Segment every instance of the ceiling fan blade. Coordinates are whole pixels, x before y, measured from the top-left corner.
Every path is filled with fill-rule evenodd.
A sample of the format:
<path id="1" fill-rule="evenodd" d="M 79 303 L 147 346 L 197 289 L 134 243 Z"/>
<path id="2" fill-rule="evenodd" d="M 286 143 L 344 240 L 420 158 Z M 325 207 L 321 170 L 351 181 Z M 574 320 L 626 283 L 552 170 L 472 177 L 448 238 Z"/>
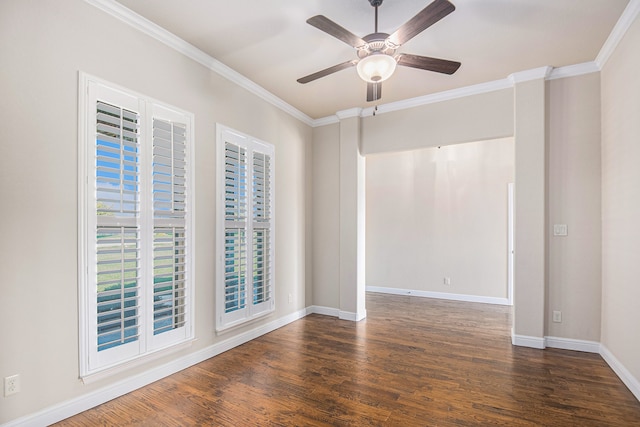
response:
<path id="1" fill-rule="evenodd" d="M 398 46 L 402 45 L 455 10 L 455 6 L 447 0 L 435 0 L 420 12 L 404 24 L 401 27 L 388 37 L 389 41 Z"/>
<path id="2" fill-rule="evenodd" d="M 382 83 L 378 82 L 379 83 L 367 83 L 367 102 L 372 102 L 380 99 L 381 97 L 381 91 Z"/>
<path id="3" fill-rule="evenodd" d="M 363 39 L 359 37 L 322 15 L 318 15 L 310 18 L 306 21 L 309 24 L 355 48 L 365 45 L 366 43 Z"/>
<path id="4" fill-rule="evenodd" d="M 299 83 L 304 84 L 326 76 L 328 75 L 342 70 L 353 66 L 357 64 L 358 60 L 351 60 L 346 62 L 339 64 L 333 66 L 298 79 L 297 80 Z"/>
<path id="5" fill-rule="evenodd" d="M 462 63 L 453 61 L 410 54 L 402 54 L 398 56 L 397 61 L 398 65 L 416 68 L 446 74 L 452 74 L 456 72 Z"/>

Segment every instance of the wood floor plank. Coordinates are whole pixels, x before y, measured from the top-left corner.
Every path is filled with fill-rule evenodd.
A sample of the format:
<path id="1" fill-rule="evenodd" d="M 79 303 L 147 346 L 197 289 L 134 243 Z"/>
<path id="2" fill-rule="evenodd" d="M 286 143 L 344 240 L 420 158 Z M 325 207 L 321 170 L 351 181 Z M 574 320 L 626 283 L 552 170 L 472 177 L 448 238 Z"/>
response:
<path id="1" fill-rule="evenodd" d="M 509 307 L 411 297 L 367 294 L 367 319 L 357 323 L 319 315 L 311 315 L 227 352 L 57 424 L 61 426 L 179 426 L 208 425 L 238 427 L 249 426 L 567 426 L 640 426 L 640 404 L 599 355 L 555 349 L 539 350 L 512 346 L 510 340 L 511 315 Z"/>

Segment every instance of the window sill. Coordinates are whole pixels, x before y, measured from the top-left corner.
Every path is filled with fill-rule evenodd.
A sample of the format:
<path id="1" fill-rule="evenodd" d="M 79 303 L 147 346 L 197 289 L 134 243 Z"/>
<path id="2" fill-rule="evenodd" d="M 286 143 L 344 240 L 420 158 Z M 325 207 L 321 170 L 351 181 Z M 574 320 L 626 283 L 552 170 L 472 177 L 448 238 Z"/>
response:
<path id="1" fill-rule="evenodd" d="M 240 328 L 240 327 L 251 324 L 257 321 L 274 314 L 275 312 L 275 307 L 269 310 L 259 313 L 252 317 L 243 319 L 221 326 L 216 326 L 216 335 L 222 335 Z"/>
<path id="2" fill-rule="evenodd" d="M 103 368 L 99 370 L 79 376 L 84 384 L 89 384 L 115 375 L 128 370 L 132 368 L 137 367 L 171 354 L 175 353 L 191 346 L 197 340 L 193 338 L 171 346 L 156 350 L 153 352 L 142 355 L 128 361 L 119 363 L 115 365 Z"/>

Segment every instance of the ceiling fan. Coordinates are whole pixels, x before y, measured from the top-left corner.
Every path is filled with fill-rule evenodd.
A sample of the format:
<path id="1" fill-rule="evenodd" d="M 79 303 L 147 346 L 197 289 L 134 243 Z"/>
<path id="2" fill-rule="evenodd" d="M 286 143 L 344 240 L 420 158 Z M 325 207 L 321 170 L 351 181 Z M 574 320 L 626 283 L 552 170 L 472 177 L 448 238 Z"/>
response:
<path id="1" fill-rule="evenodd" d="M 378 8 L 384 0 L 367 0 L 375 9 L 375 32 L 361 38 L 322 15 L 318 15 L 308 19 L 307 23 L 348 44 L 356 49 L 358 58 L 333 66 L 298 79 L 299 83 L 305 84 L 338 71 L 355 66 L 360 77 L 367 82 L 367 101 L 372 102 L 381 98 L 381 83 L 392 75 L 397 65 L 410 67 L 447 74 L 452 74 L 460 67 L 461 63 L 447 60 L 403 53 L 395 54 L 399 47 L 455 10 L 455 6 L 447 0 L 435 0 L 403 25 L 392 34 L 378 32 Z"/>

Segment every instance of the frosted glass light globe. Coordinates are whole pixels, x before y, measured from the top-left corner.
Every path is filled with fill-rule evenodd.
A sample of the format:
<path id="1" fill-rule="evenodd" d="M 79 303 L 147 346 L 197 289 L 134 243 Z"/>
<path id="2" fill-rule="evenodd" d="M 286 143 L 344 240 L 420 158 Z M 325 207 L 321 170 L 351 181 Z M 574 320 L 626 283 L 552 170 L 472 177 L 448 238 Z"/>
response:
<path id="1" fill-rule="evenodd" d="M 371 83 L 379 83 L 389 78 L 394 72 L 397 64 L 395 59 L 389 55 L 381 53 L 374 53 L 360 60 L 357 65 L 357 71 L 360 77 L 365 81 Z"/>

